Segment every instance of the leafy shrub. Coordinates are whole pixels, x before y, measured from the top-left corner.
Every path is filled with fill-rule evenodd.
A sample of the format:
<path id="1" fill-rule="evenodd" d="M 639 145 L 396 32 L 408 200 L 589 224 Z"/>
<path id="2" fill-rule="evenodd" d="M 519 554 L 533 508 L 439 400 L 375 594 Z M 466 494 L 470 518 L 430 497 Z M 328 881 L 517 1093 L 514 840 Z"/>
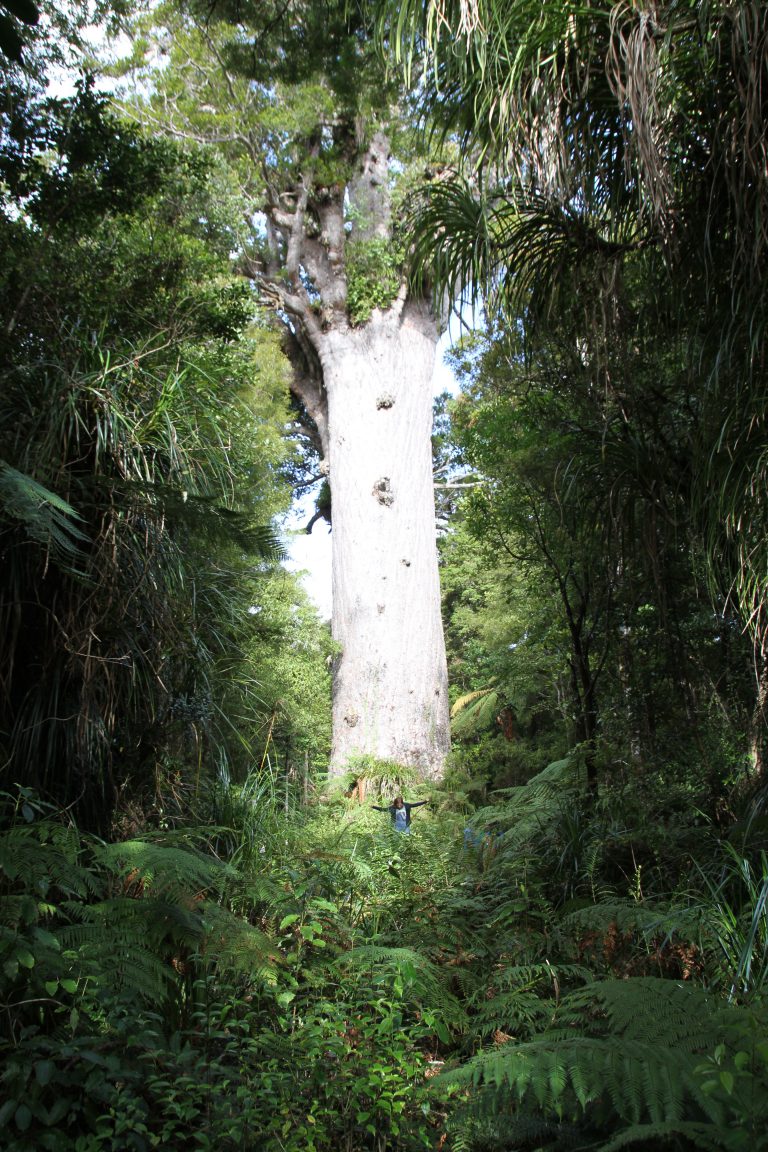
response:
<path id="1" fill-rule="evenodd" d="M 402 276 L 403 254 L 397 245 L 386 239 L 375 238 L 370 240 L 349 242 L 346 249 L 347 295 L 347 309 L 352 325 L 362 325 L 368 321 L 374 309 L 386 309 L 391 305 L 400 287 Z"/>

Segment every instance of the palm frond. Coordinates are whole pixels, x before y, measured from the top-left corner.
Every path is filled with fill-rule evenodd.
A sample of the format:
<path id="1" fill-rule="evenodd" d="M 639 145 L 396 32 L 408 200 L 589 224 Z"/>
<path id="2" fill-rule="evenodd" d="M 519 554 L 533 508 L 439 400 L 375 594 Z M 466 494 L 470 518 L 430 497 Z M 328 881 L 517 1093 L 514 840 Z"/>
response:
<path id="1" fill-rule="evenodd" d="M 84 519 L 70 503 L 29 475 L 12 467 L 4 461 L 0 461 L 0 513 L 10 520 L 19 522 L 29 538 L 41 544 L 62 564 L 71 565 L 83 545 L 90 538 L 80 526 Z"/>

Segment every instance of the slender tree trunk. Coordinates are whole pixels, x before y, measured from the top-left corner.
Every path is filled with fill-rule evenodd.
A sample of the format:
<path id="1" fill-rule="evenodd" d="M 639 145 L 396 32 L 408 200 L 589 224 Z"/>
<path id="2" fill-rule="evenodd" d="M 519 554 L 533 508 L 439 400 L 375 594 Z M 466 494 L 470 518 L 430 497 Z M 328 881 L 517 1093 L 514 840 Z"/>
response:
<path id="1" fill-rule="evenodd" d="M 649 748 L 651 727 L 648 722 L 647 701 L 641 701 L 642 708 L 638 708 L 638 699 L 633 677 L 634 665 L 631 625 L 622 624 L 619 633 L 619 651 L 617 663 L 617 670 L 625 712 L 625 722 L 631 760 L 638 765 L 643 761 L 643 750 Z"/>
<path id="2" fill-rule="evenodd" d="M 575 726 L 578 740 L 583 752 L 587 781 L 587 789 L 590 797 L 596 798 L 598 789 L 596 758 L 596 748 L 598 717 L 598 712 L 594 678 L 589 665 L 589 659 L 577 643 L 570 660 L 571 677 L 576 717 Z"/>
<path id="3" fill-rule="evenodd" d="M 440 608 L 431 453 L 432 386 L 437 330 L 428 305 L 410 300 L 382 313 L 376 312 L 365 326 L 327 332 L 320 350 L 328 407 L 328 451 L 332 497 L 333 635 L 341 647 L 334 679 L 332 772 L 342 772 L 350 755 L 367 754 L 420 767 L 425 776 L 441 776 L 449 741 L 447 674 Z"/>

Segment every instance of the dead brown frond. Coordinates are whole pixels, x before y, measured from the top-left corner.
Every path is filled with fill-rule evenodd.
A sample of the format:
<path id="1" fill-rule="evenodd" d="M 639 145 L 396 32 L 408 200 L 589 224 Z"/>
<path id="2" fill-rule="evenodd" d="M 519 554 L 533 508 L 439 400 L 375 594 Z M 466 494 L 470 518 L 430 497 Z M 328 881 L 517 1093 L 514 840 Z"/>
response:
<path id="1" fill-rule="evenodd" d="M 673 104 L 664 100 L 669 82 L 665 65 L 668 48 L 660 5 L 652 0 L 636 3 L 625 0 L 613 8 L 610 19 L 610 37 L 606 63 L 606 73 L 622 119 L 626 143 L 625 165 L 627 179 L 632 179 L 631 166 L 633 156 L 641 175 L 648 204 L 654 220 L 666 236 L 670 240 L 674 217 L 674 187 L 667 151 L 670 138 L 670 120 Z"/>

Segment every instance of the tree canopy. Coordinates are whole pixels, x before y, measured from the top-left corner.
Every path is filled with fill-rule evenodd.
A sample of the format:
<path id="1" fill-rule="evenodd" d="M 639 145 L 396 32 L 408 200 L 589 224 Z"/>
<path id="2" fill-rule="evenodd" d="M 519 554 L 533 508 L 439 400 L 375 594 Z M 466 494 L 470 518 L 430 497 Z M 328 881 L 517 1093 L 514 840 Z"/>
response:
<path id="1" fill-rule="evenodd" d="M 761 521 L 753 491 L 764 486 L 762 417 L 764 402 L 760 354 L 765 338 L 762 256 L 765 239 L 764 109 L 760 78 L 765 65 L 764 11 L 749 4 L 623 6 L 499 4 L 479 0 L 472 4 L 381 6 L 380 29 L 398 58 L 411 65 L 422 44 L 428 53 L 423 101 L 429 115 L 464 141 L 467 170 L 432 187 L 426 200 L 417 251 L 423 261 L 435 261 L 433 237 L 438 236 L 436 272 L 451 288 L 468 283 L 532 336 L 575 299 L 582 312 L 576 336 L 592 356 L 594 385 L 610 390 L 602 350 L 636 337 L 668 343 L 670 355 L 679 356 L 678 385 L 698 416 L 691 438 L 697 531 L 707 542 L 712 586 L 735 599 L 761 650 L 764 556 L 751 528 Z M 638 274 L 655 286 L 642 307 L 631 295 Z"/>

